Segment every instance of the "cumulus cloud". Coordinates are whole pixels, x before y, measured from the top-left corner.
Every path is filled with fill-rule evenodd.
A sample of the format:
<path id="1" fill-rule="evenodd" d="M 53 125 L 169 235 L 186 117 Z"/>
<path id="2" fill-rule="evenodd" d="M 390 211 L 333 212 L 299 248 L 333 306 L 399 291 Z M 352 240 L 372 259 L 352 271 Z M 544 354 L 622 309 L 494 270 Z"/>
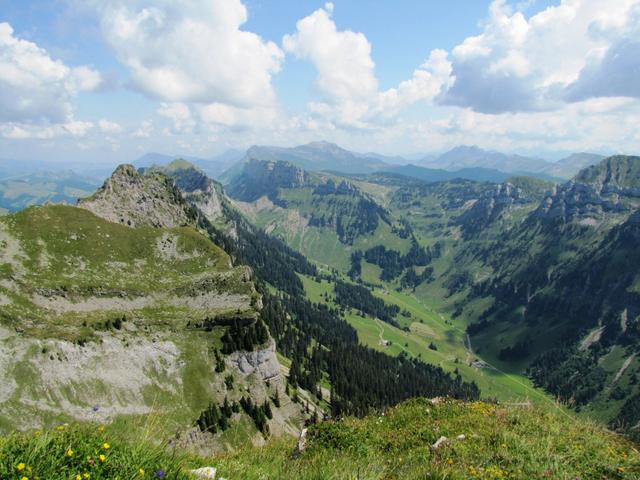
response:
<path id="1" fill-rule="evenodd" d="M 550 7 L 528 19 L 519 11 L 515 11 L 503 0 L 495 0 L 490 7 L 490 14 L 481 34 L 467 38 L 452 51 L 452 67 L 455 80 L 441 95 L 438 100 L 441 104 L 467 107 L 479 112 L 492 113 L 550 110 L 560 108 L 565 100 L 580 100 L 595 96 L 637 95 L 637 89 L 632 88 L 629 81 L 629 66 L 638 62 L 637 43 L 626 38 L 636 17 L 630 13 L 639 0 L 618 0 L 614 2 L 603 2 L 599 0 L 563 0 L 559 5 Z M 607 72 L 612 69 L 621 74 L 612 85 Z"/>
<path id="2" fill-rule="evenodd" d="M 10 24 L 0 22 L 0 122 L 12 122 L 13 126 L 5 126 L 4 133 L 20 139 L 29 132 L 33 132 L 35 127 L 21 127 L 20 124 L 66 124 L 67 127 L 51 127 L 45 135 L 50 135 L 54 132 L 75 132 L 79 122 L 74 122 L 72 116 L 73 98 L 81 91 L 94 90 L 101 85 L 101 77 L 98 72 L 86 66 L 70 67 L 58 60 L 54 60 L 47 51 L 32 42 L 18 38 Z"/>
<path id="3" fill-rule="evenodd" d="M 434 98 L 442 89 L 447 87 L 451 78 L 451 65 L 444 50 L 433 50 L 425 63 L 415 70 L 411 78 L 400 83 L 397 87 L 380 92 L 374 70 L 375 66 L 371 56 L 371 44 L 363 33 L 338 30 L 332 16 L 334 4 L 329 3 L 297 22 L 295 33 L 283 37 L 283 47 L 285 51 L 299 58 L 309 60 L 318 72 L 316 84 L 325 99 L 309 103 L 309 112 L 316 120 L 305 122 L 309 124 L 318 124 L 318 118 L 329 120 L 333 124 L 345 127 L 369 128 L 398 114 L 401 109 L 413 103 Z"/>
<path id="4" fill-rule="evenodd" d="M 241 30 L 240 26 L 247 21 L 247 8 L 238 0 L 187 0 L 182 2 L 139 0 L 110 0 L 106 2 L 97 2 L 101 15 L 101 25 L 105 38 L 113 48 L 118 58 L 131 72 L 133 82 L 137 88 L 148 95 L 170 103 L 220 103 L 243 107 L 271 105 L 276 101 L 271 82 L 272 75 L 279 70 L 284 53 L 274 43 L 265 41 L 254 33 Z"/>
<path id="5" fill-rule="evenodd" d="M 317 84 L 320 91 L 328 97 L 335 100 L 351 100 L 355 98 L 364 98 L 374 95 L 377 90 L 377 81 L 374 74 L 374 63 L 371 58 L 371 45 L 364 34 L 350 31 L 338 31 L 332 18 L 333 4 L 329 3 L 296 23 L 297 31 L 291 35 L 285 35 L 282 42 L 285 51 L 312 62 L 318 72 Z"/>

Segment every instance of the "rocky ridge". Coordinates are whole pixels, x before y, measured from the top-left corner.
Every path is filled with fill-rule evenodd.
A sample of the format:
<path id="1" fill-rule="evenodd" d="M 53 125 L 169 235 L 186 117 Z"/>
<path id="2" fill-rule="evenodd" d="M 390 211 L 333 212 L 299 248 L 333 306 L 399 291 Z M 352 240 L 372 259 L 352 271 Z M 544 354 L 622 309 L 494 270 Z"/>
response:
<path id="1" fill-rule="evenodd" d="M 109 221 L 126 225 L 132 227 L 143 226 L 172 228 L 185 225 L 194 225 L 194 220 L 188 211 L 187 204 L 171 179 L 159 171 L 151 170 L 143 174 L 139 172 L 131 165 L 120 165 L 95 194 L 88 198 L 79 200 L 78 205 Z"/>

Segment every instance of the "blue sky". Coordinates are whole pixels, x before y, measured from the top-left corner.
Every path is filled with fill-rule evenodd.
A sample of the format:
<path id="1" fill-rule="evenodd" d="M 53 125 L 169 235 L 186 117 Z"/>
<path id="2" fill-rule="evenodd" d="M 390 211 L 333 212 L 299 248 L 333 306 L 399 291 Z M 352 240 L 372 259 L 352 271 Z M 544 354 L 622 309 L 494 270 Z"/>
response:
<path id="1" fill-rule="evenodd" d="M 459 144 L 476 144 L 484 148 L 556 158 L 568 152 L 585 151 L 637 153 L 639 149 L 640 0 L 478 1 L 398 1 L 220 0 L 108 0 L 0 1 L 0 146 L 3 158 L 112 162 L 129 161 L 148 151 L 209 157 L 230 148 L 245 148 L 253 144 L 295 145 L 315 140 L 330 140 L 350 149 L 395 154 L 443 151 Z"/>

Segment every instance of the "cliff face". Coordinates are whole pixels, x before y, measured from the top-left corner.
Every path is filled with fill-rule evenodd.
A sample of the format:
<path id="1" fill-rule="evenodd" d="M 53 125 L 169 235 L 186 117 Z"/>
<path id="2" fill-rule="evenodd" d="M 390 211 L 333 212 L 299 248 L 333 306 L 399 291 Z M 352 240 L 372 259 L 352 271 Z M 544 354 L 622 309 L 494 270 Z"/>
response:
<path id="1" fill-rule="evenodd" d="M 573 220 L 583 221 L 584 225 L 596 223 L 616 214 L 620 214 L 619 221 L 623 221 L 628 215 L 640 206 L 640 157 L 615 156 L 606 159 L 598 164 L 583 170 L 571 181 L 559 186 L 555 187 L 543 201 L 535 213 L 536 217 L 546 219 L 559 219 L 566 222 Z"/>
<path id="2" fill-rule="evenodd" d="M 277 194 L 278 188 L 295 188 L 304 186 L 310 184 L 310 177 L 308 173 L 292 164 L 287 162 L 279 161 L 272 161 L 249 159 L 245 165 L 243 172 L 228 188 L 229 194 L 236 199 L 249 202 L 254 201 L 263 196 L 271 196 Z"/>
<path id="3" fill-rule="evenodd" d="M 123 224 L 131 227 L 144 226 L 172 228 L 185 225 L 193 225 L 194 221 L 189 214 L 186 202 L 170 178 L 158 171 L 150 171 L 144 174 L 139 173 L 132 165 L 120 165 L 93 196 L 78 201 L 78 206 L 92 212 L 98 216 L 111 222 Z"/>
<path id="4" fill-rule="evenodd" d="M 222 186 L 209 178 L 203 171 L 186 161 L 182 160 L 176 160 L 165 167 L 158 170 L 173 179 L 176 185 L 180 190 L 185 200 L 190 204 L 194 206 L 206 216 L 208 220 L 214 222 L 223 216 L 223 204 L 224 194 L 222 190 Z"/>

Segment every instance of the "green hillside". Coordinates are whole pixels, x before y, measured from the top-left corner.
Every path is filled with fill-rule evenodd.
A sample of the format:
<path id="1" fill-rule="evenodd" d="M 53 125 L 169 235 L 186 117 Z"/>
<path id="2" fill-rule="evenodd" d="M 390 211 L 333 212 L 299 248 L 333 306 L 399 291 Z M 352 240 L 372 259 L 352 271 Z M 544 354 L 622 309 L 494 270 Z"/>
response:
<path id="1" fill-rule="evenodd" d="M 0 426 L 1 430 L 38 428 L 63 422 L 92 421 L 125 424 L 153 413 L 157 420 L 152 430 L 162 439 L 172 438 L 188 450 L 230 448 L 246 441 L 263 442 L 265 435 L 295 434 L 304 418 L 301 407 L 287 396 L 272 340 L 258 315 L 261 300 L 247 266 L 232 266 L 231 258 L 204 233 L 190 225 L 192 212 L 184 201 L 174 202 L 176 191 L 157 173 L 144 177 L 122 167 L 87 204 L 108 216 L 150 219 L 151 223 L 184 221 L 188 225 L 171 227 L 129 226 L 127 222 L 110 222 L 83 208 L 51 205 L 31 208 L 0 218 L 0 385 Z M 148 191 L 155 191 L 152 216 L 128 212 L 127 201 Z M 269 418 L 239 407 L 246 397 L 260 405 L 269 405 L 273 396 L 279 397 L 278 406 L 271 404 Z M 112 195 L 127 197 L 124 202 L 114 201 Z"/>
<path id="2" fill-rule="evenodd" d="M 402 352 L 421 357 L 478 383 L 486 394 L 505 399 L 522 397 L 548 402 L 532 385 L 540 386 L 572 407 L 616 426 L 636 424 L 638 362 L 636 332 L 638 311 L 635 247 L 637 240 L 632 214 L 640 205 L 636 189 L 637 157 L 612 157 L 580 173 L 575 180 L 561 186 L 529 177 L 514 177 L 501 184 L 457 180 L 428 184 L 389 174 L 360 175 L 346 180 L 331 176 L 332 185 L 348 184 L 380 207 L 389 222 L 380 222 L 375 234 L 357 236 L 352 243 L 338 241 L 333 222 L 308 222 L 312 218 L 335 214 L 348 220 L 354 216 L 352 209 L 331 210 L 336 201 L 348 206 L 346 199 L 322 198 L 312 185 L 278 190 L 280 205 L 270 206 L 258 202 L 245 210 L 256 222 L 320 264 L 367 286 L 388 303 L 406 310 L 390 324 L 382 322 L 365 313 L 345 316 L 358 333 L 361 342 L 395 356 Z M 306 280 L 307 295 L 331 306 L 334 277 L 328 283 Z M 559 381 L 570 377 L 571 368 L 583 373 L 574 381 Z M 465 331 L 470 334 L 471 353 Z M 432 342 L 439 350 L 428 348 Z"/>

